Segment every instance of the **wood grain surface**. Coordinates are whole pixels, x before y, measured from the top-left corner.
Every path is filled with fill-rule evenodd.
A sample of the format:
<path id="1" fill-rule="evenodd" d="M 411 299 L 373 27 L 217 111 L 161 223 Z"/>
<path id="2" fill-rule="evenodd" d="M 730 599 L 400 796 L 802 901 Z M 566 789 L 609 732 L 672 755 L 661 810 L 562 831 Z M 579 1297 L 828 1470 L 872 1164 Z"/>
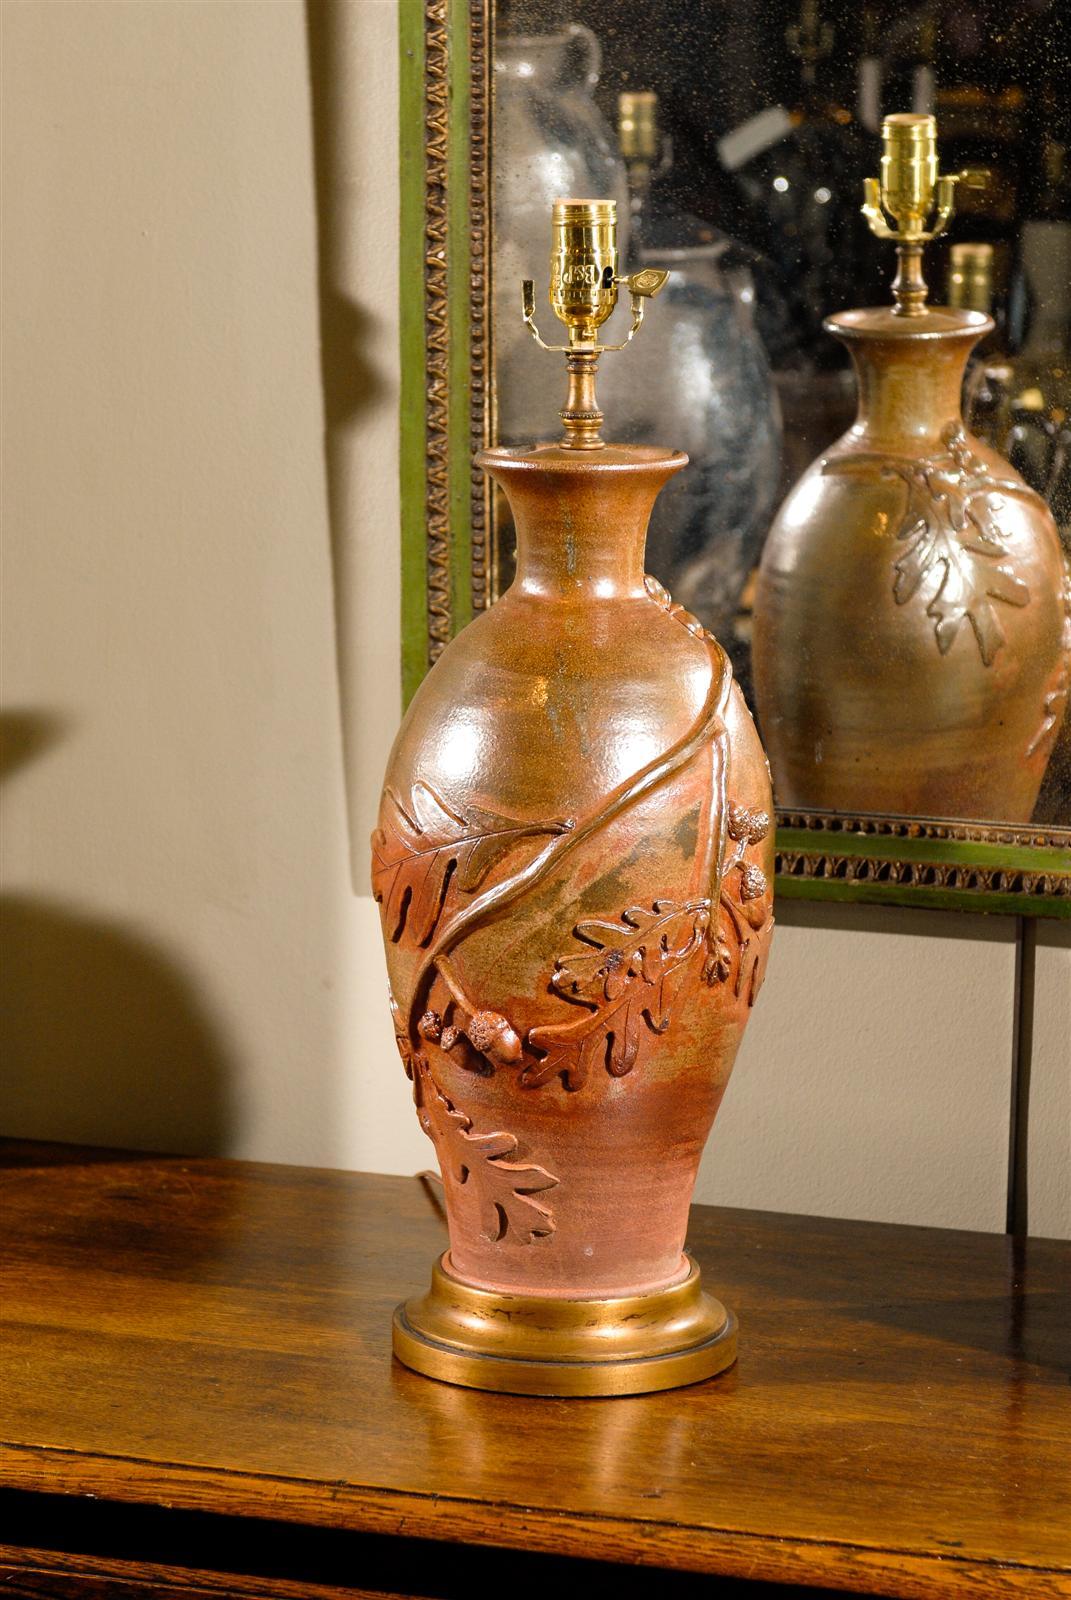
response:
<path id="1" fill-rule="evenodd" d="M 421 1185 L 409 1179 L 11 1143 L 2 1147 L 3 1311 L 0 1575 L 9 1594 L 135 1593 L 118 1572 L 122 1554 L 88 1534 L 107 1515 L 211 1515 L 310 1536 L 315 1529 L 380 1541 L 447 1541 L 430 1547 L 466 1560 L 505 1561 L 502 1553 L 649 1568 L 903 1597 L 1071 1595 L 1071 1396 L 1068 1385 L 1069 1247 L 1055 1242 L 695 1207 L 689 1243 L 711 1288 L 738 1312 L 742 1336 L 739 1366 L 714 1381 L 670 1393 L 618 1400 L 533 1400 L 449 1388 L 406 1371 L 389 1355 L 392 1307 L 424 1284 L 445 1232 Z M 102 1571 L 97 1589 L 62 1588 L 63 1550 L 76 1546 Z M 218 1592 L 211 1579 L 188 1553 L 184 1592 Z M 287 1593 L 257 1586 L 235 1578 L 228 1593 Z M 174 1593 L 162 1580 L 142 1577 L 142 1593 Z M 68 1538 L 63 1507 L 84 1519 Z M 457 1593 L 443 1576 L 427 1593 Z"/>

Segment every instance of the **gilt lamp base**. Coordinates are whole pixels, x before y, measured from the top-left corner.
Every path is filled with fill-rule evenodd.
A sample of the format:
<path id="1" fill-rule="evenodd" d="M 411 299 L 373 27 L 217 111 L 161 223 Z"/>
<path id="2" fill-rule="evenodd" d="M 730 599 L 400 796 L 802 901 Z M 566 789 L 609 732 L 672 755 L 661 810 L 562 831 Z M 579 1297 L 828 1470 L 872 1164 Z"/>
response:
<path id="1" fill-rule="evenodd" d="M 688 1275 L 675 1285 L 652 1294 L 608 1299 L 566 1299 L 493 1292 L 474 1288 L 451 1275 L 446 1255 L 434 1266 L 430 1291 L 397 1307 L 393 1324 L 393 1352 L 403 1364 L 427 1376 L 465 1387 L 529 1395 L 594 1397 L 645 1393 L 696 1383 L 731 1366 L 737 1355 L 737 1321 L 731 1312 L 701 1288 L 699 1266 L 688 1256 Z"/>

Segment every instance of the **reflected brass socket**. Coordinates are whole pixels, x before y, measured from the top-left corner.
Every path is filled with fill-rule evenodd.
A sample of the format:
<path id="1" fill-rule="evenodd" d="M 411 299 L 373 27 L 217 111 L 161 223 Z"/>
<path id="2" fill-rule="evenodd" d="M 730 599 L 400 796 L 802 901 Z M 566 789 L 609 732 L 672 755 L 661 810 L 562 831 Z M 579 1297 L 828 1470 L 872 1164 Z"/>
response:
<path id="1" fill-rule="evenodd" d="M 948 291 L 948 302 L 952 307 L 989 313 L 992 301 L 994 270 L 994 253 L 992 245 L 984 242 L 963 242 L 951 246 Z"/>
<path id="2" fill-rule="evenodd" d="M 650 165 L 655 161 L 659 150 L 658 97 L 653 91 L 625 91 L 618 95 L 618 134 L 621 153 L 626 162 Z"/>
<path id="3" fill-rule="evenodd" d="M 883 121 L 883 150 L 880 166 L 880 196 L 882 208 L 894 221 L 898 235 L 905 240 L 922 238 L 933 203 L 938 180 L 936 120 L 932 115 L 904 113 L 886 116 Z"/>
<path id="4" fill-rule="evenodd" d="M 983 187 L 989 174 L 968 170 L 944 176 L 938 172 L 936 120 L 931 114 L 897 113 L 883 118 L 880 179 L 865 179 L 863 212 L 872 231 L 879 237 L 897 241 L 898 269 L 893 285 L 895 313 L 910 316 L 923 315 L 928 291 L 921 269 L 922 245 L 944 232 L 952 215 L 956 185 L 962 183 L 972 187 Z"/>

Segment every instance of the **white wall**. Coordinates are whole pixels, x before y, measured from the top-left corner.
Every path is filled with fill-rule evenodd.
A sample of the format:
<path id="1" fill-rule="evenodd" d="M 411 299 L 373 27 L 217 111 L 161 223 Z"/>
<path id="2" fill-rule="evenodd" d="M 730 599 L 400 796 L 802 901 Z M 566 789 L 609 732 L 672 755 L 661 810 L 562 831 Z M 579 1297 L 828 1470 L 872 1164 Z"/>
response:
<path id="1" fill-rule="evenodd" d="M 4 6 L 5 699 L 17 770 L 5 782 L 4 917 L 10 939 L 5 1125 L 13 1131 L 361 1166 L 411 1167 L 425 1152 L 407 1111 L 383 999 L 377 921 L 366 882 L 351 892 L 320 363 L 313 153 L 305 12 L 297 1 L 17 0 Z M 374 790 L 399 716 L 397 610 L 395 43 L 393 6 L 364 1 L 349 16 L 363 83 L 338 137 L 357 154 L 341 193 L 364 269 L 359 298 L 372 306 L 351 359 L 373 401 L 351 407 L 362 450 L 349 466 L 361 517 L 337 557 L 346 598 L 350 760 Z"/>
<path id="2" fill-rule="evenodd" d="M 701 1169 L 698 1198 L 722 1203 L 998 1231 L 1005 1227 L 1015 968 L 1015 925 L 1013 919 L 881 908 L 826 908 L 782 903 L 768 974 Z"/>
<path id="3" fill-rule="evenodd" d="M 396 18 L 394 0 L 316 5 L 311 54 L 300 0 L 5 0 L 4 27 L 4 797 L 5 1051 L 0 1108 L 8 1132 L 410 1172 L 428 1161 L 393 1047 L 363 848 L 398 711 Z M 1014 1020 L 1015 924 L 1006 919 L 784 905 L 769 978 L 700 1178 L 700 1199 L 998 1230 L 1003 1227 Z M 1045 1232 L 1068 1229 L 1066 1149 L 1071 945 L 1048 930 L 1038 945 L 1031 1197 Z"/>

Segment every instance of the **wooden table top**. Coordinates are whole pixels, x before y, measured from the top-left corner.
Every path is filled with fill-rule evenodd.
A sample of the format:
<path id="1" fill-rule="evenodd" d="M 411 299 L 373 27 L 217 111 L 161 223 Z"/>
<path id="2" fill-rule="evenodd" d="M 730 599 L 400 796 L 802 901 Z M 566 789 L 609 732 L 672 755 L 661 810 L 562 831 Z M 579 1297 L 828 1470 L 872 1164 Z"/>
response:
<path id="1" fill-rule="evenodd" d="M 1071 1595 L 1071 1395 L 1068 1388 L 1069 1246 L 1051 1242 L 696 1206 L 689 1241 L 710 1286 L 739 1313 L 740 1361 L 728 1375 L 677 1392 L 606 1401 L 529 1399 L 449 1388 L 405 1370 L 389 1354 L 392 1307 L 424 1284 L 445 1232 L 421 1184 L 410 1179 L 12 1143 L 0 1147 L 4 1276 L 0 1487 L 298 1523 L 899 1596 Z"/>

